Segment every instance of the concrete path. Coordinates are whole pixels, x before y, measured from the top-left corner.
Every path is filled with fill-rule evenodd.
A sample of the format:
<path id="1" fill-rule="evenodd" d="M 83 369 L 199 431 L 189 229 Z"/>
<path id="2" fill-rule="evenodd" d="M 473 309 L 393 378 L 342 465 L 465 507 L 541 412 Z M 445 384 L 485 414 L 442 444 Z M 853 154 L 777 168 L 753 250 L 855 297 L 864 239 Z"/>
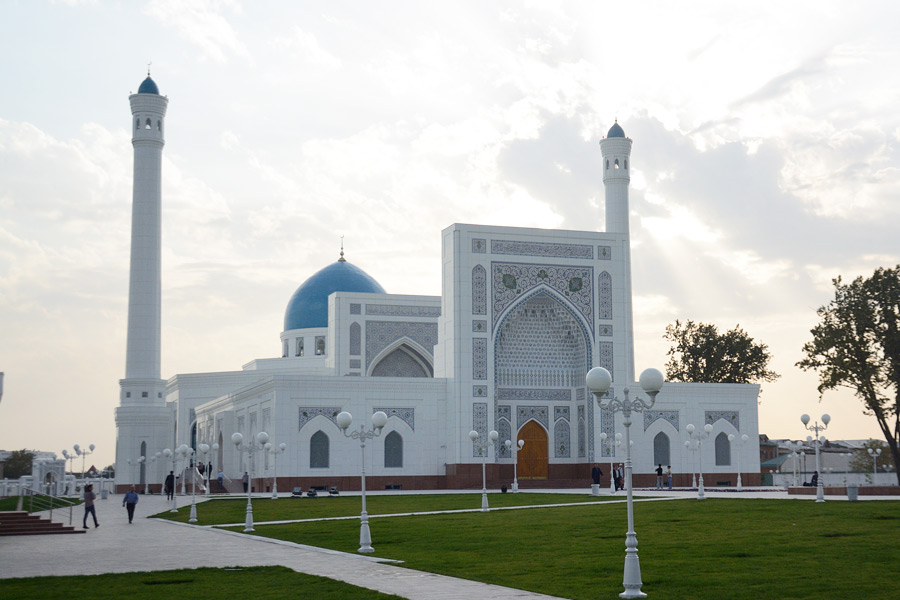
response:
<path id="1" fill-rule="evenodd" d="M 190 526 L 144 517 L 164 511 L 170 505 L 160 496 L 141 496 L 133 523 L 129 526 L 121 495 L 111 495 L 107 500 L 98 500 L 96 504 L 100 527 L 95 529 L 92 523 L 86 535 L 22 536 L 0 538 L 0 579 L 6 578 L 60 575 L 84 575 L 206 567 L 262 566 L 282 565 L 299 572 L 323 576 L 412 600 L 475 598 L 482 600 L 509 600 L 554 599 L 545 595 L 407 569 L 369 557 L 326 550 L 210 528 Z M 72 524 L 81 527 L 82 507 L 76 507 Z M 68 522 L 68 515 L 54 511 L 54 520 Z"/>

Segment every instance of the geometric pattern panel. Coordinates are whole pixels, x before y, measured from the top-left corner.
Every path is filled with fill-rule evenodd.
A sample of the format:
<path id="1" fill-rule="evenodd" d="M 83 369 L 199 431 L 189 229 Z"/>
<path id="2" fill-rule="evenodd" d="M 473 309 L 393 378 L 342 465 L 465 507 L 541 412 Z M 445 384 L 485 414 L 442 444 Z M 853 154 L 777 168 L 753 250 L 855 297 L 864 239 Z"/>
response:
<path id="1" fill-rule="evenodd" d="M 487 379 L 487 338 L 474 338 L 472 341 L 472 359 L 473 379 L 478 380 L 483 380 Z"/>
<path id="2" fill-rule="evenodd" d="M 570 258 L 593 259 L 593 247 L 586 245 L 549 243 L 499 240 L 491 240 L 491 252 L 495 254 L 536 256 L 556 258 Z"/>
<path id="3" fill-rule="evenodd" d="M 472 241 L 472 253 L 486 253 L 486 239 L 473 238 Z"/>
<path id="4" fill-rule="evenodd" d="M 361 353 L 361 328 L 359 324 L 355 322 L 350 325 L 349 334 L 349 354 L 353 356 L 359 356 Z"/>
<path id="5" fill-rule="evenodd" d="M 487 436 L 487 403 L 475 402 L 477 403 L 473 403 L 473 429 L 479 433 L 479 437 L 476 441 L 472 443 L 472 457 L 480 457 L 482 456 L 476 444 L 478 442 L 484 442 Z"/>
<path id="6" fill-rule="evenodd" d="M 559 421 L 557 420 L 563 419 L 570 420 L 570 408 L 567 406 L 554 406 L 554 421 Z"/>
<path id="7" fill-rule="evenodd" d="M 548 401 L 571 401 L 571 389 L 537 389 L 497 388 L 495 391 L 495 397 L 500 400 L 506 400 L 529 401 L 537 400 Z"/>
<path id="8" fill-rule="evenodd" d="M 366 366 L 367 370 L 376 355 L 393 342 L 403 337 L 408 337 L 417 343 L 423 348 L 430 358 L 433 354 L 433 348 L 437 341 L 437 323 L 381 321 L 366 321 Z"/>
<path id="9" fill-rule="evenodd" d="M 599 342 L 599 365 L 604 368 L 612 374 L 613 372 L 613 342 Z"/>
<path id="10" fill-rule="evenodd" d="M 323 416 L 330 420 L 336 424 L 336 416 L 342 411 L 341 407 L 301 407 L 299 409 L 299 424 L 298 431 L 303 428 L 304 425 L 317 416 Z"/>
<path id="11" fill-rule="evenodd" d="M 533 419 L 543 425 L 545 429 L 549 430 L 549 411 L 548 406 L 517 406 L 517 421 L 516 426 L 518 431 L 528 420 Z"/>
<path id="12" fill-rule="evenodd" d="M 578 455 L 579 458 L 583 458 L 586 456 L 585 437 L 585 415 L 584 406 L 578 406 L 578 429 L 577 433 Z"/>
<path id="13" fill-rule="evenodd" d="M 499 446 L 499 458 L 511 458 L 511 449 L 506 447 L 505 442 L 507 440 L 515 441 L 512 436 L 511 431 L 511 426 L 509 421 L 505 419 L 498 419 L 498 432 L 500 436 L 498 440 Z"/>
<path id="14" fill-rule="evenodd" d="M 361 368 L 361 360 L 359 359 L 350 359 L 349 362 L 349 367 L 357 369 Z"/>
<path id="15" fill-rule="evenodd" d="M 740 431 L 739 420 L 739 411 L 729 411 L 719 410 L 717 411 L 705 411 L 705 419 L 704 424 L 714 424 L 717 420 L 722 419 L 731 424 L 736 430 Z"/>
<path id="16" fill-rule="evenodd" d="M 497 408 L 497 418 L 501 419 L 505 419 L 511 422 L 511 405 L 498 405 Z"/>
<path id="17" fill-rule="evenodd" d="M 607 271 L 602 271 L 598 277 L 598 295 L 599 319 L 613 319 L 612 302 L 612 287 L 611 276 Z"/>
<path id="18" fill-rule="evenodd" d="M 361 304 L 356 303 L 352 303 L 350 304 L 349 313 L 352 315 L 360 315 L 361 313 Z"/>
<path id="19" fill-rule="evenodd" d="M 479 333 L 486 333 L 487 329 L 487 320 L 472 320 L 472 332 Z"/>
<path id="20" fill-rule="evenodd" d="M 406 317 L 439 317 L 441 313 L 440 307 L 422 306 L 388 305 L 372 304 L 366 304 L 366 315 Z"/>
<path id="21" fill-rule="evenodd" d="M 598 259 L 603 260 L 611 260 L 611 246 L 598 246 Z"/>
<path id="22" fill-rule="evenodd" d="M 554 440 L 555 456 L 558 458 L 570 458 L 570 426 L 568 421 L 564 420 L 559 420 L 554 427 Z"/>
<path id="23" fill-rule="evenodd" d="M 666 411 L 652 410 L 643 412 L 644 430 L 645 432 L 652 423 L 659 419 L 663 419 L 672 425 L 676 431 L 680 431 L 679 424 L 679 412 L 676 410 L 668 410 Z"/>
<path id="24" fill-rule="evenodd" d="M 492 262 L 492 326 L 496 327 L 500 314 L 523 293 L 540 284 L 546 285 L 557 291 L 570 302 L 572 306 L 584 316 L 588 323 L 593 319 L 593 296 L 592 291 L 593 269 L 589 267 L 576 267 L 557 265 L 548 265 Z"/>
<path id="25" fill-rule="evenodd" d="M 601 432 L 608 434 L 607 435 L 607 439 L 603 446 L 603 450 L 602 454 L 607 457 L 614 456 L 614 444 L 610 444 L 610 441 L 615 439 L 615 425 L 614 414 L 607 408 L 601 408 L 600 412 L 601 426 Z"/>
<path id="26" fill-rule="evenodd" d="M 379 361 L 372 371 L 372 377 L 431 377 L 425 368 L 407 352 L 401 348 L 397 348 Z"/>
<path id="27" fill-rule="evenodd" d="M 485 268 L 480 265 L 476 265 L 472 271 L 472 315 L 487 315 L 487 277 Z"/>
<path id="28" fill-rule="evenodd" d="M 473 397 L 487 397 L 487 385 L 473 385 Z"/>
<path id="29" fill-rule="evenodd" d="M 413 430 L 415 430 L 415 423 L 414 408 L 398 407 L 377 407 L 373 409 L 373 413 L 380 411 L 384 412 L 389 417 L 396 417 L 405 422 Z"/>
<path id="30" fill-rule="evenodd" d="M 604 337 L 609 337 L 613 336 L 613 328 L 612 324 L 600 324 L 598 328 L 599 336 Z"/>

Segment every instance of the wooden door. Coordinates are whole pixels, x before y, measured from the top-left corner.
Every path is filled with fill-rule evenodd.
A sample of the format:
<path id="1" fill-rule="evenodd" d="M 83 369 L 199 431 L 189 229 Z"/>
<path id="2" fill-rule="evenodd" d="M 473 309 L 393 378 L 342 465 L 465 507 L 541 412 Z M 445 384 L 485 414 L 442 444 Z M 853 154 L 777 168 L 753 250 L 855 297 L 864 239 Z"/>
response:
<path id="1" fill-rule="evenodd" d="M 517 436 L 518 439 L 524 440 L 524 446 L 518 452 L 517 469 L 519 478 L 526 479 L 546 479 L 548 475 L 548 435 L 544 428 L 534 420 L 531 420 L 522 427 Z"/>

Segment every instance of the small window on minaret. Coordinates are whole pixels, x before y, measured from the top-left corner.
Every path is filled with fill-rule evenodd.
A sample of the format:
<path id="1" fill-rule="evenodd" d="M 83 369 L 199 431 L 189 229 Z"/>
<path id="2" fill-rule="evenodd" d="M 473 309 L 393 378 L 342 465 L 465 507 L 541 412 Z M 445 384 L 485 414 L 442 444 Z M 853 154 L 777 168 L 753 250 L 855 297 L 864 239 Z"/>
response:
<path id="1" fill-rule="evenodd" d="M 618 170 L 620 168 L 619 164 L 619 160 L 617 159 L 615 159 L 614 165 L 614 169 Z"/>
<path id="2" fill-rule="evenodd" d="M 145 126 L 145 129 L 152 129 L 152 122 L 150 118 L 147 118 Z"/>
<path id="3" fill-rule="evenodd" d="M 296 338 L 296 348 L 295 355 L 298 357 L 302 357 L 304 354 L 304 342 L 303 338 Z"/>
<path id="4" fill-rule="evenodd" d="M 157 124 L 158 131 L 161 131 L 161 120 L 159 120 L 158 119 Z"/>
<path id="5" fill-rule="evenodd" d="M 607 158 L 606 163 L 606 170 L 609 170 L 609 161 Z"/>
<path id="6" fill-rule="evenodd" d="M 138 130 L 140 129 L 140 119 L 136 119 L 136 124 L 135 129 Z"/>
<path id="7" fill-rule="evenodd" d="M 626 158 L 624 161 L 624 167 L 626 171 L 628 168 L 628 162 Z"/>

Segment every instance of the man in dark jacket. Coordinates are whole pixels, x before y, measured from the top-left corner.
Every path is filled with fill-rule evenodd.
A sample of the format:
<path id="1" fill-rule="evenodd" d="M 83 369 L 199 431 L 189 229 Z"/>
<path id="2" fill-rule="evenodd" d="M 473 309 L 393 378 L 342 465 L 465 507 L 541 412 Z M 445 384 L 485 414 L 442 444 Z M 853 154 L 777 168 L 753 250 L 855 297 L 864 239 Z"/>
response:
<path id="1" fill-rule="evenodd" d="M 130 490 L 125 495 L 123 501 L 123 506 L 126 507 L 128 515 L 128 521 L 130 525 L 133 519 L 135 508 L 139 500 L 139 498 L 134 486 L 131 486 Z"/>
<path id="2" fill-rule="evenodd" d="M 165 480 L 164 486 L 167 497 L 167 500 L 171 500 L 174 494 L 175 482 L 174 472 L 170 471 Z"/>

